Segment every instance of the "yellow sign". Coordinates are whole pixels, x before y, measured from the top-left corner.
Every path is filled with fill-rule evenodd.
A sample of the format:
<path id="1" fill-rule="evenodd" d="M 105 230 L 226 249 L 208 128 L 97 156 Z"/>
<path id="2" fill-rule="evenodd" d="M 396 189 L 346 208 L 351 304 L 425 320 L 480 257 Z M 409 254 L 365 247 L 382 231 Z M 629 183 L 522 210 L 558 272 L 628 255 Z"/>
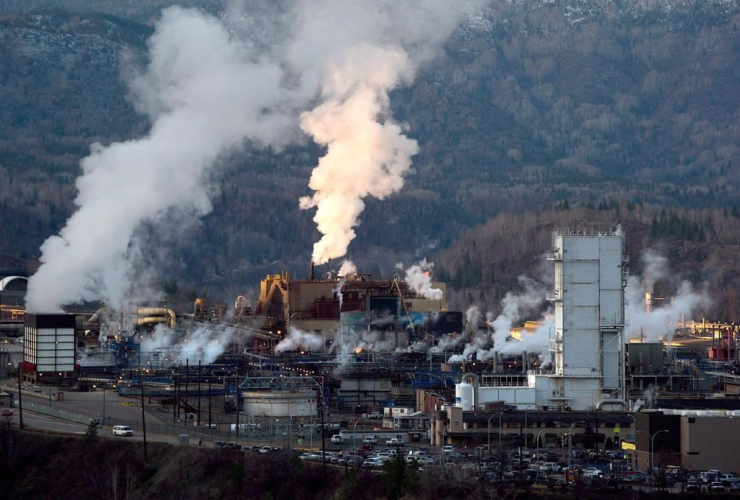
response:
<path id="1" fill-rule="evenodd" d="M 632 451 L 636 450 L 636 447 L 634 443 L 631 443 L 624 441 L 621 444 L 621 448 L 624 450 L 632 450 Z"/>

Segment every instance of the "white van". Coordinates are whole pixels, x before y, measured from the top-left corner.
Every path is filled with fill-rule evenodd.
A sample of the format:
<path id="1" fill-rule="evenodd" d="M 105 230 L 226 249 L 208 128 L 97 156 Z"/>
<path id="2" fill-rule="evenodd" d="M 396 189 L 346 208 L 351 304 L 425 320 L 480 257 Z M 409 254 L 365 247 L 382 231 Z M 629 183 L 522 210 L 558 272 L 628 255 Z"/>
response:
<path id="1" fill-rule="evenodd" d="M 118 436 L 133 436 L 133 432 L 130 428 L 130 427 L 122 425 L 117 425 L 113 426 L 112 431 L 113 435 Z"/>

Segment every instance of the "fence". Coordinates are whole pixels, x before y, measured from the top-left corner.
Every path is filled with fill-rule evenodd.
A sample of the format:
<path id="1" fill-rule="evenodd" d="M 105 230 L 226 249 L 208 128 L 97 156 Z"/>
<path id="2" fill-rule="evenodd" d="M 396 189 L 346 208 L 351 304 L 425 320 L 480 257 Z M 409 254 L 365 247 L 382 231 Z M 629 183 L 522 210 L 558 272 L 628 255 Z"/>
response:
<path id="1" fill-rule="evenodd" d="M 313 425 L 306 429 L 302 429 L 297 420 L 259 419 L 261 423 L 240 423 L 239 428 L 239 441 L 247 441 L 252 440 L 261 442 L 284 441 L 291 438 L 296 439 L 302 435 L 305 442 L 312 441 L 320 441 L 320 434 Z M 220 424 L 220 427 L 212 428 L 195 427 L 184 422 L 177 425 L 161 424 L 147 421 L 146 426 L 147 433 L 178 437 L 186 433 L 193 440 L 211 441 L 216 440 L 233 440 L 236 436 L 236 424 Z M 99 415 L 94 417 L 70 412 L 33 402 L 23 401 L 23 410 L 30 411 L 59 419 L 86 425 L 96 419 L 103 427 L 110 428 L 116 425 L 125 425 L 136 431 L 143 432 L 143 427 L 141 419 L 134 420 L 124 419 L 108 416 L 104 419 Z M 18 408 L 18 400 L 14 400 L 13 405 Z"/>

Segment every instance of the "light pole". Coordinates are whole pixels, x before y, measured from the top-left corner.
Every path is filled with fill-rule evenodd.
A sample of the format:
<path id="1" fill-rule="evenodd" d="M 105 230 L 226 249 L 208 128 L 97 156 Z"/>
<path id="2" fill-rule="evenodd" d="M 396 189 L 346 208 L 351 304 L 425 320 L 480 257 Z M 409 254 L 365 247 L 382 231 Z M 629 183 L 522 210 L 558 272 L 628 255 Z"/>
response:
<path id="1" fill-rule="evenodd" d="M 568 471 L 570 471 L 571 466 L 572 444 L 572 428 L 576 425 L 581 424 L 585 424 L 585 421 L 578 421 L 571 423 L 568 427 Z M 554 423 L 568 425 L 567 423 L 563 422 L 556 422 Z M 567 472 L 566 474 L 566 483 L 567 481 Z"/>
<path id="2" fill-rule="evenodd" d="M 540 437 L 542 433 L 546 431 L 546 429 L 542 428 L 538 433 L 536 439 L 536 448 L 538 459 L 540 459 L 540 455 L 539 451 L 540 445 Z"/>
<path id="3" fill-rule="evenodd" d="M 490 424 L 492 418 L 498 415 L 499 419 L 499 426 L 498 430 L 499 436 L 499 455 L 501 452 L 501 422 L 502 412 L 497 414 L 493 414 L 488 417 L 487 422 L 487 430 L 488 452 L 489 458 L 491 455 L 491 448 L 490 433 L 491 429 Z"/>
<path id="4" fill-rule="evenodd" d="M 360 417 L 355 421 L 353 429 L 353 452 L 352 454 L 353 456 L 357 454 L 356 441 L 356 432 L 357 424 L 362 420 L 368 420 L 364 417 Z"/>
<path id="5" fill-rule="evenodd" d="M 654 448 L 654 440 L 657 435 L 663 432 L 667 433 L 670 431 L 666 430 L 659 430 L 652 434 L 650 440 L 650 471 L 651 475 L 654 475 L 654 470 L 653 472 L 654 466 L 653 462 Z"/>
<path id="6" fill-rule="evenodd" d="M 106 389 L 104 385 L 102 386 L 103 394 L 103 421 L 102 426 L 105 427 L 106 423 Z"/>

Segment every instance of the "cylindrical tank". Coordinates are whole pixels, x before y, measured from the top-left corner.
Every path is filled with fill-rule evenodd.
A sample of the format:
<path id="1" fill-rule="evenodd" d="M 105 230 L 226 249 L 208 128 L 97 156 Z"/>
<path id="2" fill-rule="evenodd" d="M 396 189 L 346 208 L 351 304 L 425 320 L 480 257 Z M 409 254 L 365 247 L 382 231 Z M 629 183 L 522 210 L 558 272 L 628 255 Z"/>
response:
<path id="1" fill-rule="evenodd" d="M 302 391 L 298 390 L 290 391 L 287 390 L 283 391 L 250 391 L 244 392 L 242 398 L 244 402 L 243 410 L 245 415 L 250 416 L 279 418 L 292 417 L 306 417 L 317 416 L 316 403 L 316 394 L 312 391 Z"/>
<path id="2" fill-rule="evenodd" d="M 460 407 L 463 408 L 463 411 L 472 411 L 474 403 L 473 398 L 473 387 L 470 383 L 462 382 L 456 385 L 456 407 Z"/>

